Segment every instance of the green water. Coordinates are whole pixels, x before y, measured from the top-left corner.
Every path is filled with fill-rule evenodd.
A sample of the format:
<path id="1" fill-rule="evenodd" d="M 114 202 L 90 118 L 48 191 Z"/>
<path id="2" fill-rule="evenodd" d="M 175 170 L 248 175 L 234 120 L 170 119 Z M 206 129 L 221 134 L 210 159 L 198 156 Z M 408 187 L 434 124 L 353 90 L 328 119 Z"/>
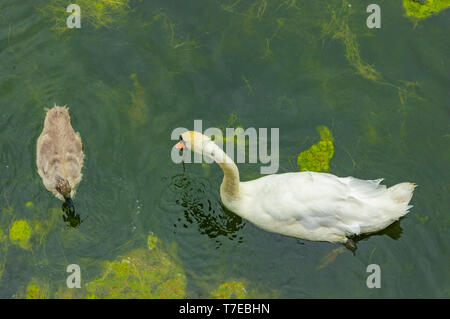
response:
<path id="1" fill-rule="evenodd" d="M 0 298 L 23 297 L 27 284 L 33 280 L 47 283 L 48 298 L 67 283 L 66 265 L 79 264 L 82 272 L 82 285 L 100 276 L 103 263 L 145 246 L 150 231 L 163 242 L 172 245 L 187 279 L 185 297 L 205 298 L 224 281 L 243 281 L 249 297 L 318 298 L 354 298 L 450 297 L 449 137 L 448 55 L 449 10 L 418 22 L 405 17 L 401 1 L 380 0 L 382 28 L 368 30 L 366 8 L 372 1 L 227 0 L 129 1 L 127 6 L 97 8 L 101 16 L 88 11 L 80 29 L 65 29 L 65 8 L 71 1 L 0 0 Z M 266 232 L 226 210 L 220 202 L 219 188 L 223 174 L 217 165 L 186 164 L 185 168 L 171 161 L 171 131 L 179 126 L 193 129 L 194 119 L 201 119 L 204 127 L 280 128 L 280 172 L 298 171 L 297 155 L 319 140 L 316 127 L 324 124 L 334 135 L 334 155 L 330 163 L 331 174 L 369 179 L 384 177 L 387 186 L 406 181 L 418 183 L 410 213 L 388 231 L 395 239 L 383 233 L 359 240 L 357 252 L 344 251 L 324 265 L 322 261 L 341 245 L 306 241 Z M 76 211 L 83 221 L 78 228 L 69 227 L 62 219 L 61 203 L 46 190 L 35 169 L 36 141 L 42 129 L 46 108 L 56 104 L 69 106 L 73 126 L 81 135 L 86 156 L 82 179 L 75 198 Z M 11 242 L 8 232 L 14 220 L 27 220 L 34 232 L 26 248 Z M 366 285 L 368 264 L 381 266 L 381 288 L 369 289 Z M 260 164 L 239 164 L 242 181 L 260 177 Z"/>

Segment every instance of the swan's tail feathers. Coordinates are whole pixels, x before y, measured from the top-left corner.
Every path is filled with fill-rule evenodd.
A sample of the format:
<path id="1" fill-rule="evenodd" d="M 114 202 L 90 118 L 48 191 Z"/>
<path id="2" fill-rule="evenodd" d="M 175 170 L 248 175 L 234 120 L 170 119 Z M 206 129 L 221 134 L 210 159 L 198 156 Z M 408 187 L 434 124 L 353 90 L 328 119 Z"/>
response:
<path id="1" fill-rule="evenodd" d="M 406 183 L 401 183 L 393 186 L 389 188 L 389 189 L 391 196 L 396 202 L 401 203 L 409 203 L 412 197 L 414 189 L 417 185 L 413 183 L 412 183 L 404 182 Z"/>
<path id="2" fill-rule="evenodd" d="M 389 192 L 392 199 L 397 203 L 401 205 L 404 205 L 404 210 L 402 214 L 400 215 L 402 216 L 408 213 L 409 209 L 413 207 L 412 205 L 408 205 L 413 195 L 414 188 L 418 186 L 417 185 L 413 183 L 406 182 L 404 183 L 400 183 L 389 188 L 388 191 Z"/>

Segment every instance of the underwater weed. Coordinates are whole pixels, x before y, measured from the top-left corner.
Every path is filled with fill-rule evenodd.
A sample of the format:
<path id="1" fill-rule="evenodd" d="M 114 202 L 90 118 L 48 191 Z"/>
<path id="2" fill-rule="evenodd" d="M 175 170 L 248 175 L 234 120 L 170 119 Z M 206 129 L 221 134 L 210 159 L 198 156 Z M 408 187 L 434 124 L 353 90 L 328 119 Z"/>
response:
<path id="1" fill-rule="evenodd" d="M 419 20 L 424 19 L 437 14 L 443 10 L 447 9 L 450 5 L 450 0 L 423 0 L 419 1 L 409 0 L 403 0 L 403 6 L 405 10 L 405 15 L 413 20 L 416 25 Z"/>
<path id="2" fill-rule="evenodd" d="M 86 297 L 95 299 L 99 298 L 103 299 L 108 298 L 129 298 L 148 299 L 185 298 L 186 279 L 182 265 L 177 259 L 175 245 L 163 250 L 163 245 L 159 238 L 150 232 L 147 241 L 147 249 L 143 248 L 139 248 L 127 253 L 113 261 L 106 261 L 103 266 L 103 271 L 101 276 L 86 284 Z"/>
<path id="3" fill-rule="evenodd" d="M 223 283 L 215 290 L 211 293 L 211 298 L 216 299 L 242 299 L 246 298 L 247 294 L 247 292 L 244 285 L 242 281 L 232 280 L 233 281 L 228 281 Z"/>
<path id="4" fill-rule="evenodd" d="M 145 123 L 147 118 L 146 113 L 146 96 L 145 89 L 141 86 L 135 73 L 133 73 L 130 77 L 131 81 L 132 79 L 134 89 L 130 92 L 131 98 L 131 105 L 128 111 L 128 115 L 132 123 L 137 125 L 141 125 Z"/>
<path id="5" fill-rule="evenodd" d="M 351 30 L 348 23 L 348 19 L 351 12 L 346 1 L 342 1 L 340 8 L 333 8 L 329 5 L 330 16 L 331 18 L 329 22 L 323 25 L 322 32 L 322 38 L 325 38 L 331 35 L 332 39 L 337 39 L 343 42 L 345 49 L 345 57 L 361 76 L 369 80 L 378 81 L 382 79 L 381 74 L 372 66 L 362 60 L 356 36 Z"/>
<path id="6" fill-rule="evenodd" d="M 49 285 L 44 283 L 44 284 L 33 278 L 29 283 L 26 288 L 25 297 L 27 299 L 48 299 L 49 297 Z"/>

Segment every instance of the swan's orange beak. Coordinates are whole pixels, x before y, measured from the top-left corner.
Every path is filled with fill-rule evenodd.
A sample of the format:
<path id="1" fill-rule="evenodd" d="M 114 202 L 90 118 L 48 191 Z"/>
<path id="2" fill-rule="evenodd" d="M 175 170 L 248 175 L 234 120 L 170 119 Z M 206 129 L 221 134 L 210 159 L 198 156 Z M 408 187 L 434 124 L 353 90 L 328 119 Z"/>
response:
<path id="1" fill-rule="evenodd" d="M 184 145 L 183 141 L 181 141 L 179 142 L 174 146 L 178 149 L 185 149 L 185 145 Z"/>

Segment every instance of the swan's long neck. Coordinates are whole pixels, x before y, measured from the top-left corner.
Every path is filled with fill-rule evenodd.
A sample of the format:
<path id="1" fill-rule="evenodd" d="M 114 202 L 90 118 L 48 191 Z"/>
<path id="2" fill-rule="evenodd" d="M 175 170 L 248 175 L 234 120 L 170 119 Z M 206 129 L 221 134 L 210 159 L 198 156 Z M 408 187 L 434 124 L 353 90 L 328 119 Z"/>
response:
<path id="1" fill-rule="evenodd" d="M 239 176 L 239 172 L 237 167 L 233 160 L 218 146 L 212 142 L 207 146 L 212 149 L 212 152 L 209 152 L 211 156 L 215 161 L 219 165 L 223 171 L 224 175 L 220 190 L 222 196 L 226 196 L 230 200 L 237 200 L 239 197 L 239 182 L 240 184 Z"/>

